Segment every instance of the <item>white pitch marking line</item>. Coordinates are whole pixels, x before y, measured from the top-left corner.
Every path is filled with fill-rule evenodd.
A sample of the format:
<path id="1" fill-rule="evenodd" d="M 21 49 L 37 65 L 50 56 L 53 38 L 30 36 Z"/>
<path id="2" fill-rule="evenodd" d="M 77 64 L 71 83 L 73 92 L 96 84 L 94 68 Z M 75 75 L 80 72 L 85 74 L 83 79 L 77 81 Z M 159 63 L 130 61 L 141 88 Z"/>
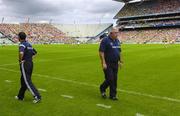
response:
<path id="1" fill-rule="evenodd" d="M 176 99 L 167 97 L 156 96 L 149 94 L 132 91 L 130 91 L 119 89 L 116 90 L 118 91 L 129 94 L 143 96 L 151 98 L 164 100 L 173 102 L 177 102 L 180 103 L 180 99 Z M 66 82 L 68 82 L 72 83 L 86 86 L 99 87 L 99 86 L 93 84 L 89 84 L 84 82 L 79 82 L 71 80 L 68 80 L 60 78 L 50 76 L 46 75 L 35 74 L 33 74 L 37 76 L 46 78 L 51 79 L 58 80 Z"/>
<path id="2" fill-rule="evenodd" d="M 10 80 L 5 80 L 6 83 L 12 83 L 12 81 Z"/>
<path id="3" fill-rule="evenodd" d="M 96 104 L 96 106 L 104 108 L 109 109 L 112 107 L 104 104 Z"/>
<path id="4" fill-rule="evenodd" d="M 40 88 L 38 88 L 39 91 L 46 92 L 47 90 Z"/>
<path id="5" fill-rule="evenodd" d="M 171 98 L 163 96 L 164 97 L 160 96 L 157 96 L 149 94 L 143 93 L 132 91 L 124 90 L 120 89 L 116 90 L 118 91 L 129 94 L 134 95 L 142 96 L 151 98 L 156 99 L 158 99 L 168 101 L 180 103 L 180 99 Z M 89 84 L 84 82 L 80 82 L 71 80 L 64 79 L 56 77 L 54 77 L 46 75 L 37 74 L 33 74 L 33 75 L 46 78 L 51 79 L 58 80 L 71 83 L 82 85 L 87 86 L 96 87 L 100 87 L 98 86 L 93 84 Z M 0 70 L 10 71 L 11 72 L 19 73 L 20 72 L 12 69 L 4 68 L 0 67 Z"/>
<path id="6" fill-rule="evenodd" d="M 177 102 L 180 103 L 180 99 L 169 98 L 169 97 L 156 96 L 149 94 L 132 91 L 129 91 L 120 89 L 116 90 L 124 93 L 137 95 L 142 96 L 143 96 L 151 98 L 164 100 L 173 102 Z"/>
<path id="7" fill-rule="evenodd" d="M 137 112 L 135 116 L 145 116 L 142 114 L 138 113 Z"/>
<path id="8" fill-rule="evenodd" d="M 60 95 L 65 98 L 73 99 L 75 97 L 68 95 Z"/>

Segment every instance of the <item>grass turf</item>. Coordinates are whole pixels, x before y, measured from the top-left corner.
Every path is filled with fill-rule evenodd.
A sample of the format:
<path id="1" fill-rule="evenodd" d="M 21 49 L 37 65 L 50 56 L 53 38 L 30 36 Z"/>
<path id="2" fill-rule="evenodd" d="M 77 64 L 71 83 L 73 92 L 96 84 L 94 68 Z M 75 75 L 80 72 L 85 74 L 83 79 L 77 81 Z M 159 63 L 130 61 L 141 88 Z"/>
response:
<path id="1" fill-rule="evenodd" d="M 3 116 L 38 116 L 42 115 L 49 116 L 120 116 L 134 116 L 138 113 L 148 116 L 180 116 L 180 103 L 176 102 L 139 95 L 130 94 L 118 91 L 119 101 L 112 101 L 108 99 L 102 99 L 99 94 L 99 88 L 90 85 L 100 86 L 98 85 L 104 80 L 98 53 L 98 45 L 82 45 L 78 46 L 74 45 L 37 45 L 33 47 L 37 48 L 38 54 L 34 60 L 34 70 L 32 78 L 35 85 L 39 88 L 46 89 L 47 92 L 40 92 L 42 96 L 42 101 L 38 104 L 33 104 L 30 92 L 26 92 L 25 100 L 21 102 L 14 100 L 14 97 L 17 93 L 20 86 L 20 78 L 19 67 L 17 61 L 18 54 L 17 46 L 10 46 L 0 47 L 0 107 L 0 114 Z M 123 90 L 139 92 L 156 96 L 167 97 L 176 99 L 180 99 L 180 71 L 179 73 L 180 65 L 180 45 L 170 45 L 166 47 L 163 45 L 122 45 L 124 64 L 123 69 L 119 71 L 118 88 Z M 95 106 L 97 104 L 103 104 L 112 106 L 111 110 Z M 72 99 L 65 98 L 60 95 L 68 95 L 75 97 Z M 9 80 L 13 82 L 9 83 L 4 81 Z M 3 65 L 5 64 L 11 64 L 9 65 Z"/>

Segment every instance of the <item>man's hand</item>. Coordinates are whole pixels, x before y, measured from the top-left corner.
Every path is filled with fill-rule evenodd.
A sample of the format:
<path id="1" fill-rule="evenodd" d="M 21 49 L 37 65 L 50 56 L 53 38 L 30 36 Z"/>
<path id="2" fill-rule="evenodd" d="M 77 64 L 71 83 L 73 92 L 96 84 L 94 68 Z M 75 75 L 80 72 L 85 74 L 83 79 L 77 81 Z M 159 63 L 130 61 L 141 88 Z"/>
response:
<path id="1" fill-rule="evenodd" d="M 106 63 L 102 63 L 102 68 L 106 70 L 107 68 L 107 67 Z"/>
<path id="2" fill-rule="evenodd" d="M 33 55 L 32 58 L 34 59 L 36 56 L 37 55 Z"/>
<path id="3" fill-rule="evenodd" d="M 21 64 L 25 62 L 24 60 L 21 61 L 20 59 L 19 62 Z"/>
<path id="4" fill-rule="evenodd" d="M 105 71 L 107 69 L 107 65 L 105 61 L 104 52 L 99 52 L 100 57 L 102 66 L 102 67 Z"/>
<path id="5" fill-rule="evenodd" d="M 120 69 L 122 69 L 123 63 L 123 61 L 119 61 L 118 64 Z"/>
<path id="6" fill-rule="evenodd" d="M 24 54 L 24 52 L 19 52 L 19 62 L 20 64 L 24 62 L 23 58 Z"/>

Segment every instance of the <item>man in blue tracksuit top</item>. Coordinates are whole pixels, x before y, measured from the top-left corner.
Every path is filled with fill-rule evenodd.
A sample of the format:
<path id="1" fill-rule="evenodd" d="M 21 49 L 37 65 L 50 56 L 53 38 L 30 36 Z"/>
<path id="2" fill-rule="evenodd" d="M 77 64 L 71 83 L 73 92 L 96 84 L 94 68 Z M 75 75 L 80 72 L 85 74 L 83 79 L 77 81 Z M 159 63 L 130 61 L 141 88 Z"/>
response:
<path id="1" fill-rule="evenodd" d="M 105 80 L 100 86 L 100 91 L 103 98 L 106 98 L 106 93 L 105 93 L 107 88 L 110 87 L 110 99 L 114 100 L 118 100 L 116 96 L 117 90 L 117 79 L 118 69 L 119 65 L 121 68 L 123 61 L 122 63 L 121 53 L 120 42 L 117 38 L 118 34 L 118 29 L 114 28 L 113 28 L 110 33 L 108 37 L 104 38 L 101 42 L 99 50 L 99 53 L 103 70 L 105 75 Z"/>
<path id="2" fill-rule="evenodd" d="M 20 32 L 18 35 L 20 43 L 19 46 L 19 59 L 21 75 L 21 87 L 17 96 L 14 97 L 19 100 L 23 100 L 24 98 L 25 91 L 28 89 L 32 94 L 34 98 L 33 103 L 38 103 L 41 99 L 41 97 L 38 91 L 34 85 L 33 84 L 31 78 L 33 70 L 33 61 L 32 57 L 37 54 L 36 50 L 34 49 L 30 43 L 26 41 L 26 34 L 24 32 Z"/>

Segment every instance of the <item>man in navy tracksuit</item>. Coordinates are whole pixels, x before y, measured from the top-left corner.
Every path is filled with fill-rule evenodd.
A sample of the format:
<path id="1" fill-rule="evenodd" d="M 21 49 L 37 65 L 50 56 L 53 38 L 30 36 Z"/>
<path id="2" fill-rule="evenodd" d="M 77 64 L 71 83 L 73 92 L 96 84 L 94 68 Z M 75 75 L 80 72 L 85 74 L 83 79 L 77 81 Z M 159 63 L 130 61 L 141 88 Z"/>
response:
<path id="1" fill-rule="evenodd" d="M 103 98 L 106 98 L 106 93 L 105 93 L 107 88 L 110 87 L 110 99 L 114 100 L 118 100 L 116 96 L 117 92 L 117 79 L 118 69 L 119 65 L 121 68 L 123 61 L 122 63 L 121 53 L 120 42 L 117 38 L 118 34 L 118 29 L 114 28 L 113 28 L 110 33 L 108 37 L 105 37 L 101 42 L 99 50 L 100 57 L 102 66 L 105 76 L 105 80 L 100 86 L 100 91 Z"/>
<path id="2" fill-rule="evenodd" d="M 19 100 L 23 100 L 24 98 L 25 91 L 28 89 L 32 94 L 34 98 L 33 103 L 38 103 L 41 99 L 41 97 L 38 91 L 34 85 L 33 84 L 31 78 L 33 70 L 33 64 L 32 57 L 37 53 L 36 51 L 29 42 L 26 41 L 26 34 L 24 32 L 20 32 L 18 35 L 20 43 L 19 46 L 19 59 L 21 75 L 21 87 L 17 96 L 14 97 Z"/>

